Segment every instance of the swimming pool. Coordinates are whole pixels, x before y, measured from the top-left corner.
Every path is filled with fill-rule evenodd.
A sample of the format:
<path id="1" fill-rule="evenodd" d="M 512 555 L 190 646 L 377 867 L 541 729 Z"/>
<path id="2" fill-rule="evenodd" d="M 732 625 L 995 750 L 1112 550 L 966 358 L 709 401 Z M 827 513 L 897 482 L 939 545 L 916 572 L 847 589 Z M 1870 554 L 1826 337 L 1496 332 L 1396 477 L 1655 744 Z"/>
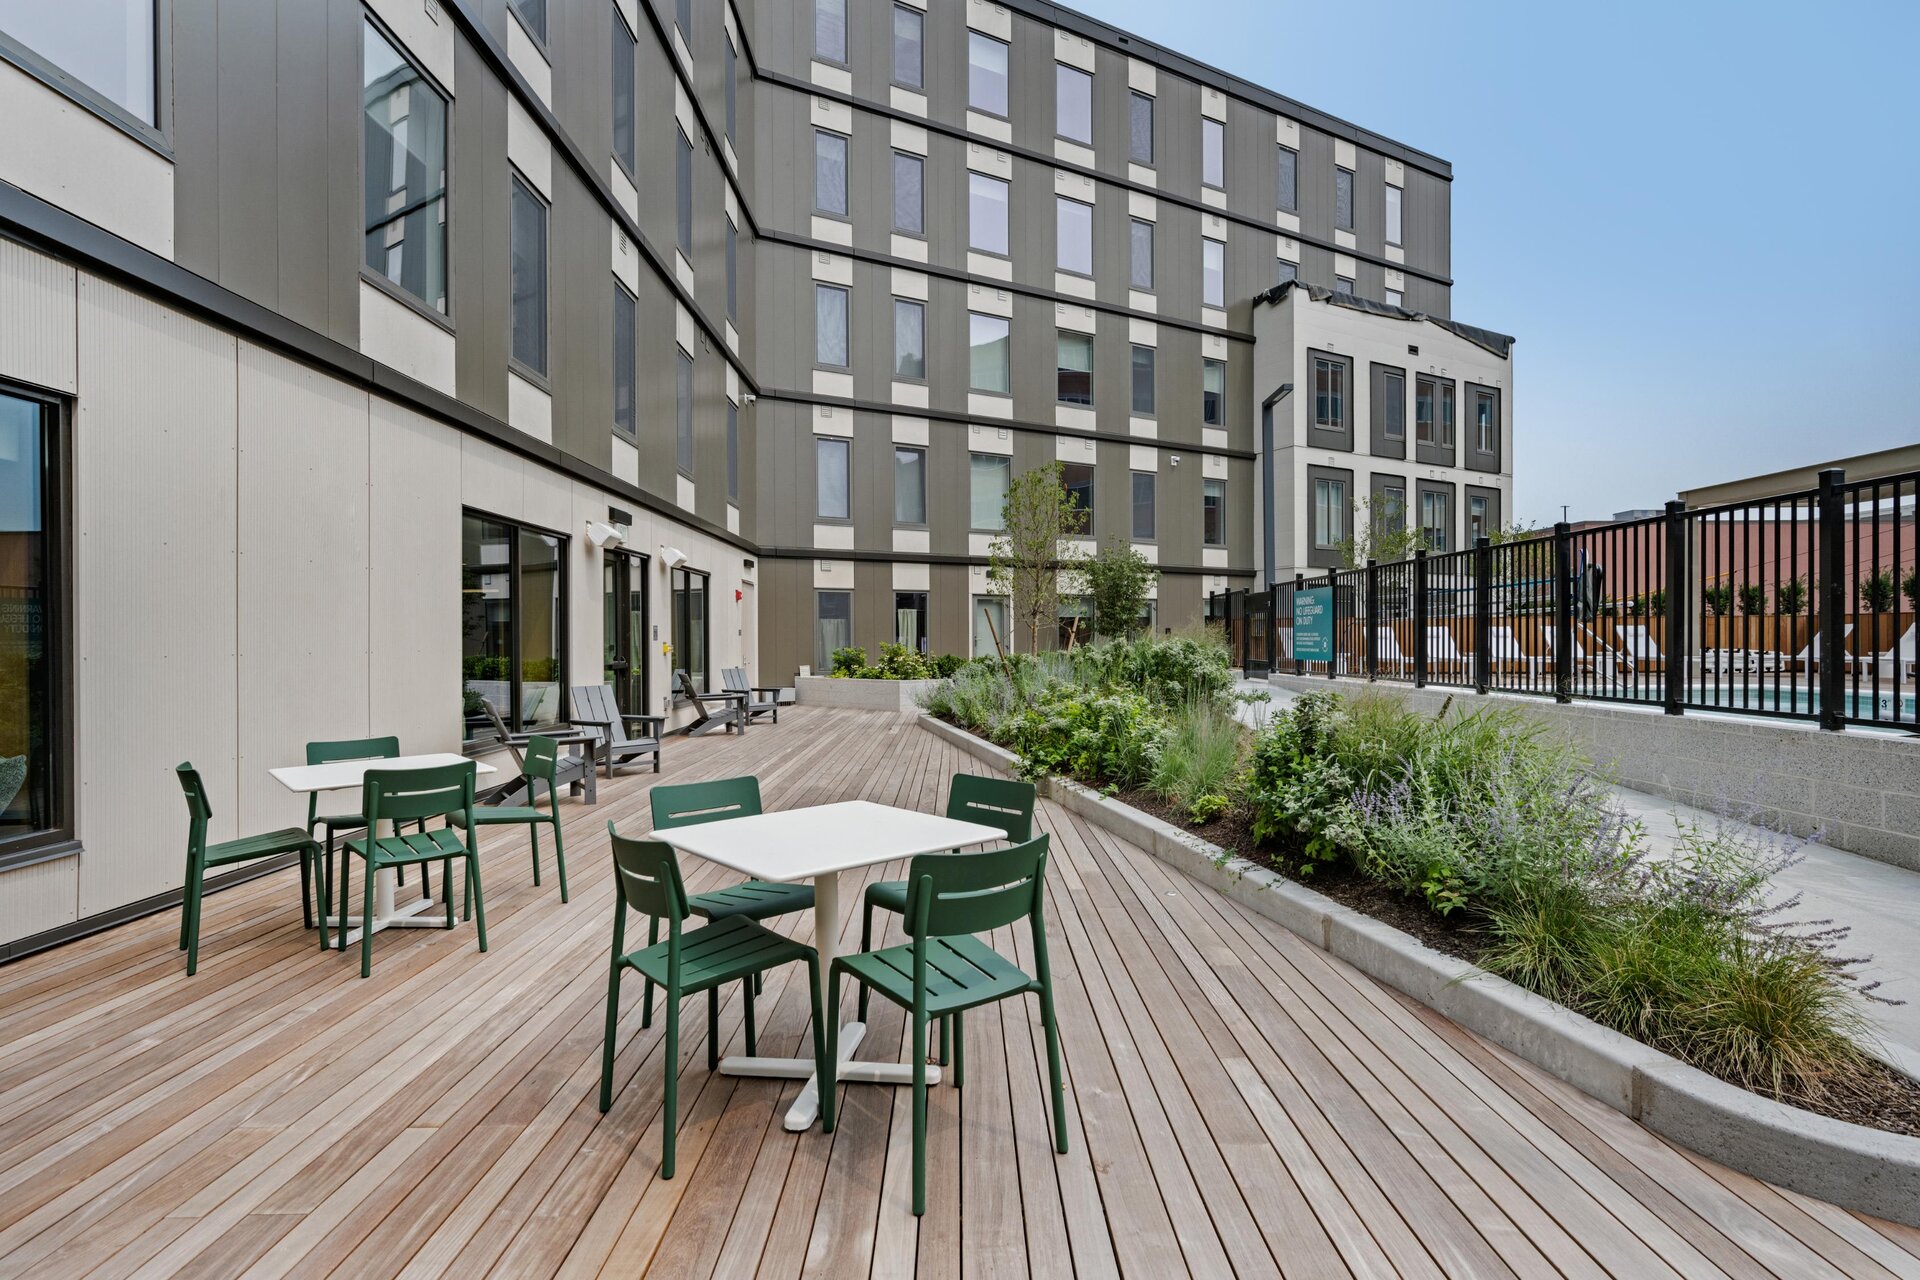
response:
<path id="1" fill-rule="evenodd" d="M 1758 683 L 1744 687 L 1737 678 L 1721 684 L 1695 684 L 1688 688 L 1687 705 L 1694 708 L 1737 711 L 1754 710 L 1810 715 L 1819 709 L 1818 690 L 1801 685 L 1797 688 Z M 1865 685 L 1857 693 L 1849 689 L 1845 703 L 1847 718 L 1913 727 L 1916 722 L 1916 696 L 1912 691 L 1901 690 L 1896 713 L 1894 691 L 1884 688 L 1877 694 Z"/>

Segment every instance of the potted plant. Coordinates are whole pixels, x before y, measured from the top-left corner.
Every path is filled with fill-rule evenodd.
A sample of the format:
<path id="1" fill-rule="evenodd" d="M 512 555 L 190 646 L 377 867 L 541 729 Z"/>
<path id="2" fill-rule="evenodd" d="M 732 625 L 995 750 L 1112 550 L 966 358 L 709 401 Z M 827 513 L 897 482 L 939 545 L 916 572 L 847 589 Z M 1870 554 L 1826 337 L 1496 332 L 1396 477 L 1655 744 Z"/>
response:
<path id="1" fill-rule="evenodd" d="M 1870 611 L 1877 614 L 1891 611 L 1894 601 L 1894 580 L 1889 572 L 1881 570 L 1861 580 L 1859 584 L 1860 593 Z"/>
<path id="2" fill-rule="evenodd" d="M 1795 617 L 1806 610 L 1808 597 L 1807 584 L 1805 577 L 1797 577 L 1789 581 L 1781 583 L 1776 589 L 1776 612 Z"/>

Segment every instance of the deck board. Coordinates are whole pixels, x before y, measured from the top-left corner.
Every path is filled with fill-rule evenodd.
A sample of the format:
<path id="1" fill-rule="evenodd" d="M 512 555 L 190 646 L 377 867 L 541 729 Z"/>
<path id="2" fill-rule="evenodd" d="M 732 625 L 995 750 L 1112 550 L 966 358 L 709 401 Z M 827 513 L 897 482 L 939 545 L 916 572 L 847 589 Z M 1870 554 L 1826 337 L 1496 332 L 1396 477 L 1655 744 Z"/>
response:
<path id="1" fill-rule="evenodd" d="M 1047 907 L 1068 1089 L 1068 1155 L 1053 1154 L 1043 1031 L 1031 1000 L 974 1011 L 966 1018 L 966 1087 L 931 1093 L 928 1216 L 910 1215 L 910 1093 L 896 1088 L 845 1086 L 836 1133 L 788 1134 L 781 1121 L 800 1085 L 708 1074 L 704 1000 L 689 1002 L 681 1022 L 679 1176 L 659 1180 L 662 1021 L 639 1028 L 639 983 L 624 984 L 612 1112 L 601 1117 L 596 1098 L 613 887 L 604 826 L 643 833 L 654 775 L 637 771 L 601 785 L 598 806 L 565 805 L 571 903 L 560 904 L 550 856 L 536 887 L 524 835 L 494 828 L 483 837 L 491 952 L 478 954 L 472 928 L 380 934 L 371 980 L 299 927 L 296 872 L 279 873 L 209 897 L 199 976 L 185 978 L 174 915 L 154 916 L 0 968 L 0 1276 L 220 1276 L 1154 1276 L 1852 1276 L 1920 1278 L 1920 1234 L 1781 1190 L 1694 1157 L 1070 813 L 1043 802 L 1037 817 L 1053 838 Z M 903 717 L 798 707 L 742 736 L 670 741 L 659 782 L 755 773 L 771 810 L 857 797 L 937 812 L 952 773 L 982 767 Z M 771 973 L 758 1006 L 762 1053 L 806 1054 L 810 1011 L 802 969 Z M 894 863 L 843 876 L 839 947 L 857 948 L 864 885 L 906 873 Z M 907 1019 L 876 1000 L 862 1057 L 904 1055 Z M 737 991 L 721 1007 L 721 1052 L 743 1051 Z M 1031 970 L 1031 941 L 1015 927 L 990 941 Z M 719 866 L 687 860 L 694 892 L 735 878 Z M 897 916 L 876 917 L 881 945 L 902 940 Z M 813 922 L 803 913 L 779 925 L 808 942 Z"/>

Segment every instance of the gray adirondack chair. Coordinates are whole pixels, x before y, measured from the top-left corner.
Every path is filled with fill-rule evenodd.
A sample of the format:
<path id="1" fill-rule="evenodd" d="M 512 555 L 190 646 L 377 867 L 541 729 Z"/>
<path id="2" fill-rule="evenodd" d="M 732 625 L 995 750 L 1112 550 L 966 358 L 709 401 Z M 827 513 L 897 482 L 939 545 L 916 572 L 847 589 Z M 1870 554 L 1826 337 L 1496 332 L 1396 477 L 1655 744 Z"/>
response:
<path id="1" fill-rule="evenodd" d="M 477 801 L 482 805 L 519 805 L 532 802 L 523 756 L 520 750 L 536 733 L 510 731 L 492 704 L 483 702 L 482 706 L 497 741 L 508 750 L 514 762 L 515 774 L 511 780 L 481 794 Z M 595 755 L 591 751 L 585 755 L 562 754 L 556 758 L 554 783 L 557 788 L 584 783 L 590 804 L 594 798 L 591 779 Z"/>
<path id="2" fill-rule="evenodd" d="M 600 737 L 588 757 L 603 761 L 607 778 L 612 778 L 615 765 L 636 757 L 652 755 L 654 773 L 660 771 L 660 739 L 665 717 L 640 713 L 623 713 L 619 711 L 614 691 L 609 684 L 596 686 L 576 686 L 571 689 L 572 716 L 570 723 L 581 728 L 596 731 Z M 634 725 L 640 726 L 637 734 L 631 729 Z"/>
<path id="3" fill-rule="evenodd" d="M 690 676 L 685 670 L 675 669 L 674 678 L 681 695 L 693 706 L 696 719 L 688 729 L 689 736 L 696 736 L 722 728 L 730 732 L 743 732 L 747 722 L 743 707 L 747 695 L 723 691 L 703 693 L 696 688 Z M 708 709 L 708 702 L 717 702 L 721 704 L 718 716 Z"/>
<path id="4" fill-rule="evenodd" d="M 750 686 L 745 667 L 723 668 L 723 684 L 726 692 L 746 695 L 740 703 L 749 721 L 760 716 L 771 715 L 774 724 L 778 723 L 778 689 Z M 761 694 L 773 695 L 764 699 L 756 696 Z"/>

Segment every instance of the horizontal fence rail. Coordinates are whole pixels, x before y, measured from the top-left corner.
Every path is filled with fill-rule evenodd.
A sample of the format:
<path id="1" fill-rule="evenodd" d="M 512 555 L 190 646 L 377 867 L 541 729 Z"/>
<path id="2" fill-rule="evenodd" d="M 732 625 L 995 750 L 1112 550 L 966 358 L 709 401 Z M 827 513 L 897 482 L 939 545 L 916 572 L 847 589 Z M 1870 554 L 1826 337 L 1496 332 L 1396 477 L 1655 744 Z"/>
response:
<path id="1" fill-rule="evenodd" d="M 1209 597 L 1208 617 L 1225 624 L 1234 655 L 1249 674 L 1283 671 L 1587 700 L 1660 705 L 1670 714 L 1700 711 L 1809 720 L 1833 730 L 1858 725 L 1918 731 L 1915 645 L 1920 637 L 1920 572 L 1916 571 L 1916 510 L 1920 508 L 1920 472 L 1849 484 L 1840 471 L 1827 471 L 1814 490 L 1698 510 L 1670 502 L 1662 514 L 1579 529 L 1567 525 L 1495 543 L 1483 538 L 1466 550 L 1361 567 Z M 1330 643 L 1330 657 L 1303 657 L 1303 644 Z"/>

